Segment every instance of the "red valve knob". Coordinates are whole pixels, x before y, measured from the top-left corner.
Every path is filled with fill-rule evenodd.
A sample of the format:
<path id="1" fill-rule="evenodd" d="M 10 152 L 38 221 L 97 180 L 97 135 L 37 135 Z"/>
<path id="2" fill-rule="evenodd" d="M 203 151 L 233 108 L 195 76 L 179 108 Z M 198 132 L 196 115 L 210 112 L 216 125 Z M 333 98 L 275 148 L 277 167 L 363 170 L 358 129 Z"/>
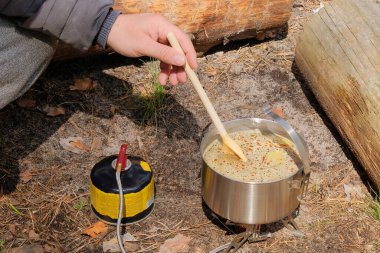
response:
<path id="1" fill-rule="evenodd" d="M 120 149 L 119 154 L 117 159 L 116 168 L 121 165 L 121 170 L 125 170 L 126 166 L 127 159 L 126 152 L 127 146 L 126 144 L 122 144 Z"/>

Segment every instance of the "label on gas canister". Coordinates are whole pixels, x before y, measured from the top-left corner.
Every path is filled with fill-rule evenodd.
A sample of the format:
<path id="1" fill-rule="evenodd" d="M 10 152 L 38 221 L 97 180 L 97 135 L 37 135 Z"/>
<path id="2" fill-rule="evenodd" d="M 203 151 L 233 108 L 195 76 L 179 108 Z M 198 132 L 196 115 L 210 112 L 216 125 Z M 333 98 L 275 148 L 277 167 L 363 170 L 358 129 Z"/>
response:
<path id="1" fill-rule="evenodd" d="M 153 176 L 150 182 L 145 188 L 138 192 L 132 193 L 124 194 L 124 200 L 125 206 L 122 217 L 132 217 L 144 211 L 153 203 L 154 199 L 154 183 Z M 106 193 L 100 190 L 96 187 L 90 181 L 90 193 L 91 203 L 93 207 L 98 213 L 102 215 L 107 216 L 113 219 L 117 219 L 118 215 L 119 201 L 119 195 L 111 193 Z"/>

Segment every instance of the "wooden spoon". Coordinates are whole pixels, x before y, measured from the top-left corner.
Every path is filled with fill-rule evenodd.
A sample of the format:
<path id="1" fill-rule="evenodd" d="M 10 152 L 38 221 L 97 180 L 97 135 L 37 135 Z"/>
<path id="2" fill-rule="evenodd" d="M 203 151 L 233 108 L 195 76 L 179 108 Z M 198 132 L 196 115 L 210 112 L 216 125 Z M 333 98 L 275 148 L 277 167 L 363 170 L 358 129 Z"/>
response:
<path id="1" fill-rule="evenodd" d="M 224 127 L 213 106 L 203 88 L 195 72 L 191 69 L 186 60 L 184 67 L 185 71 L 192 83 L 197 92 L 207 111 L 213 123 L 217 129 L 225 146 L 232 150 L 237 156 L 245 162 L 247 159 L 240 147 L 228 134 Z M 167 35 L 167 38 L 173 48 L 174 48 L 180 52 L 184 53 L 178 41 L 173 33 L 169 32 Z"/>

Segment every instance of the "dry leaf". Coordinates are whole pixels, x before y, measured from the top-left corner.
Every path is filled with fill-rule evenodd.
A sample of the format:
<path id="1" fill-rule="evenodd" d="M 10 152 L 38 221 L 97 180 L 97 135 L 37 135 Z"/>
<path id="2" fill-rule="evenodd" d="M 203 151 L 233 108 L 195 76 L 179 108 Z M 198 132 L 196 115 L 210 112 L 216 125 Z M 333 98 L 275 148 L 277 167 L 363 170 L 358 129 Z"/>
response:
<path id="1" fill-rule="evenodd" d="M 28 182 L 32 179 L 32 175 L 29 168 L 28 170 L 27 168 L 27 170 L 21 173 L 20 174 L 20 178 L 23 183 L 27 183 Z"/>
<path id="2" fill-rule="evenodd" d="M 134 236 L 129 233 L 125 233 L 127 234 L 123 234 L 122 239 L 123 237 L 123 242 L 136 242 L 137 240 Z"/>
<path id="3" fill-rule="evenodd" d="M 88 235 L 93 238 L 95 238 L 98 234 L 106 232 L 108 229 L 107 225 L 103 222 L 102 221 L 98 221 L 90 227 L 86 229 L 81 233 L 87 235 Z"/>
<path id="4" fill-rule="evenodd" d="M 26 245 L 19 247 L 10 249 L 9 253 L 43 253 L 45 252 L 44 248 L 40 245 L 34 244 L 30 244 L 32 245 Z"/>
<path id="5" fill-rule="evenodd" d="M 14 224 L 9 224 L 8 227 L 8 231 L 12 233 L 14 235 L 16 235 L 16 225 Z"/>
<path id="6" fill-rule="evenodd" d="M 137 86 L 137 88 L 139 91 L 139 95 L 144 98 L 145 98 L 149 97 L 149 93 L 147 89 L 145 87 Z"/>
<path id="7" fill-rule="evenodd" d="M 139 149 L 142 150 L 143 150 L 144 146 L 143 142 L 142 141 L 140 136 L 137 136 L 136 138 L 138 142 Z"/>
<path id="8" fill-rule="evenodd" d="M 118 110 L 117 106 L 113 105 L 112 104 L 110 110 L 112 115 L 115 115 L 117 108 Z"/>
<path id="9" fill-rule="evenodd" d="M 45 251 L 50 252 L 55 252 L 58 250 L 56 250 L 51 246 L 47 244 L 44 244 L 44 247 Z"/>
<path id="10" fill-rule="evenodd" d="M 283 118 L 285 117 L 284 113 L 282 108 L 273 108 L 272 111 L 280 117 Z"/>
<path id="11" fill-rule="evenodd" d="M 32 240 L 36 240 L 40 239 L 40 238 L 39 234 L 35 233 L 35 232 L 34 230 L 30 230 L 28 234 L 29 239 Z"/>
<path id="12" fill-rule="evenodd" d="M 13 241 L 13 240 L 15 236 L 11 233 L 8 231 L 2 234 L 2 239 L 6 241 Z"/>
<path id="13" fill-rule="evenodd" d="M 17 100 L 17 103 L 19 107 L 27 109 L 34 109 L 36 106 L 36 101 L 32 99 L 25 98 L 21 98 Z"/>
<path id="14" fill-rule="evenodd" d="M 140 249 L 138 248 L 140 248 L 138 244 L 136 243 L 128 242 L 124 242 L 124 248 L 126 251 L 127 252 L 131 252 L 129 253 L 136 252 Z"/>
<path id="15" fill-rule="evenodd" d="M 94 89 L 96 86 L 96 82 L 93 81 L 89 78 L 85 78 L 81 79 L 75 79 L 74 81 L 74 85 L 72 85 L 68 88 L 73 91 L 75 90 L 84 91 L 88 91 Z"/>
<path id="16" fill-rule="evenodd" d="M 83 140 L 76 139 L 71 141 L 70 140 L 69 144 L 76 148 L 77 148 L 84 151 L 88 151 L 88 146 L 87 148 L 83 142 Z"/>
<path id="17" fill-rule="evenodd" d="M 160 253 L 171 253 L 188 252 L 189 243 L 191 240 L 191 238 L 181 235 L 183 234 L 178 234 L 173 238 L 166 240 L 163 245 L 161 245 L 159 252 Z"/>
<path id="18" fill-rule="evenodd" d="M 132 243 L 138 241 L 129 233 L 125 234 L 122 237 L 124 248 L 126 251 L 127 252 L 136 252 L 139 248 L 139 247 L 136 243 Z M 119 246 L 118 244 L 117 237 L 115 237 L 107 241 L 103 242 L 103 252 L 120 252 Z"/>
<path id="19" fill-rule="evenodd" d="M 92 141 L 91 147 L 90 150 L 93 151 L 100 149 L 102 145 L 102 141 L 101 137 L 94 137 Z"/>
<path id="20" fill-rule="evenodd" d="M 61 138 L 60 141 L 60 145 L 66 150 L 77 154 L 81 154 L 90 150 L 89 149 L 84 143 L 84 140 L 80 137 L 69 137 L 67 138 Z"/>
<path id="21" fill-rule="evenodd" d="M 91 154 L 95 157 L 101 157 L 102 155 L 102 150 L 101 148 L 103 143 L 101 137 L 100 137 L 94 136 L 96 137 L 93 137 L 90 149 Z"/>
<path id="22" fill-rule="evenodd" d="M 207 75 L 211 76 L 215 76 L 217 74 L 217 70 L 213 67 L 211 66 L 206 66 L 205 71 L 204 71 Z"/>
<path id="23" fill-rule="evenodd" d="M 57 250 L 48 244 L 44 244 L 44 248 L 46 252 L 57 252 Z"/>
<path id="24" fill-rule="evenodd" d="M 116 237 L 111 239 L 107 241 L 104 241 L 103 243 L 103 252 L 120 252 L 120 250 L 117 239 Z"/>
<path id="25" fill-rule="evenodd" d="M 61 107 L 62 106 L 55 107 L 45 106 L 43 109 L 43 110 L 46 114 L 47 116 L 51 116 L 53 117 L 61 115 L 64 115 L 65 113 L 65 108 Z"/>
<path id="26" fill-rule="evenodd" d="M 120 252 L 120 250 L 117 239 L 116 237 L 108 241 L 103 242 L 103 252 L 110 252 L 108 253 L 115 252 Z M 123 244 L 126 252 L 136 252 L 139 248 L 139 246 L 135 243 L 128 242 L 124 242 Z"/>

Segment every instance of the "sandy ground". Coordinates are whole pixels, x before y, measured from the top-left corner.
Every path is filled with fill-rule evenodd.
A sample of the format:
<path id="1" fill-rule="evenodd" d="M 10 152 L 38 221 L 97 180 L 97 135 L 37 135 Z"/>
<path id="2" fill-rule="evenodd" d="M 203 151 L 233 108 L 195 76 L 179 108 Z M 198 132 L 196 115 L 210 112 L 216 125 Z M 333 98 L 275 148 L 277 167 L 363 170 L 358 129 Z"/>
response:
<path id="1" fill-rule="evenodd" d="M 0 111 L 0 127 L 2 134 L 0 140 L 2 174 L 0 178 L 3 193 L 9 193 L 0 196 L 0 245 L 5 253 L 16 247 L 31 244 L 41 245 L 46 252 L 103 252 L 102 243 L 116 236 L 115 227 L 109 227 L 108 233 L 92 238 L 80 233 L 97 221 L 89 208 L 89 174 L 93 165 L 103 157 L 117 153 L 120 143 L 128 142 L 129 153 L 143 157 L 150 163 L 154 171 L 157 193 L 154 212 L 145 220 L 125 229 L 139 241 L 128 246 L 134 252 L 158 252 L 161 245 L 169 238 L 181 233 L 191 239 L 186 252 L 207 252 L 235 238 L 231 231 L 206 215 L 201 198 L 200 170 L 202 163 L 199 147 L 203 132 L 211 122 L 190 83 L 167 89 L 164 104 L 153 113 L 154 117 L 143 119 L 144 108 L 141 104 L 141 96 L 148 96 L 152 77 L 152 62 L 131 60 L 115 55 L 109 55 L 52 64 L 34 87 L 24 97 L 37 102 L 33 109 L 25 109 L 14 103 Z M 260 108 L 267 102 L 283 111 L 285 119 L 303 136 L 309 145 L 312 164 L 312 172 L 308 195 L 303 201 L 295 220 L 304 236 L 298 237 L 280 223 L 270 224 L 263 227 L 262 232 L 272 232 L 272 237 L 266 241 L 252 244 L 245 244 L 239 252 L 380 252 L 380 223 L 371 216 L 370 184 L 363 170 L 346 146 L 297 71 L 294 61 L 294 51 L 297 35 L 302 30 L 302 25 L 319 5 L 319 1 L 306 1 L 296 0 L 287 35 L 263 42 L 249 40 L 218 48 L 211 53 L 199 59 L 199 77 L 222 119 L 226 121 L 238 118 L 251 117 L 265 118 Z M 60 139 L 79 136 L 89 149 L 77 154 L 61 148 Z M 95 89 L 88 91 L 70 91 L 69 87 L 77 78 L 89 78 L 97 83 Z M 65 115 L 53 117 L 46 116 L 42 109 L 45 105 L 65 107 Z"/>

